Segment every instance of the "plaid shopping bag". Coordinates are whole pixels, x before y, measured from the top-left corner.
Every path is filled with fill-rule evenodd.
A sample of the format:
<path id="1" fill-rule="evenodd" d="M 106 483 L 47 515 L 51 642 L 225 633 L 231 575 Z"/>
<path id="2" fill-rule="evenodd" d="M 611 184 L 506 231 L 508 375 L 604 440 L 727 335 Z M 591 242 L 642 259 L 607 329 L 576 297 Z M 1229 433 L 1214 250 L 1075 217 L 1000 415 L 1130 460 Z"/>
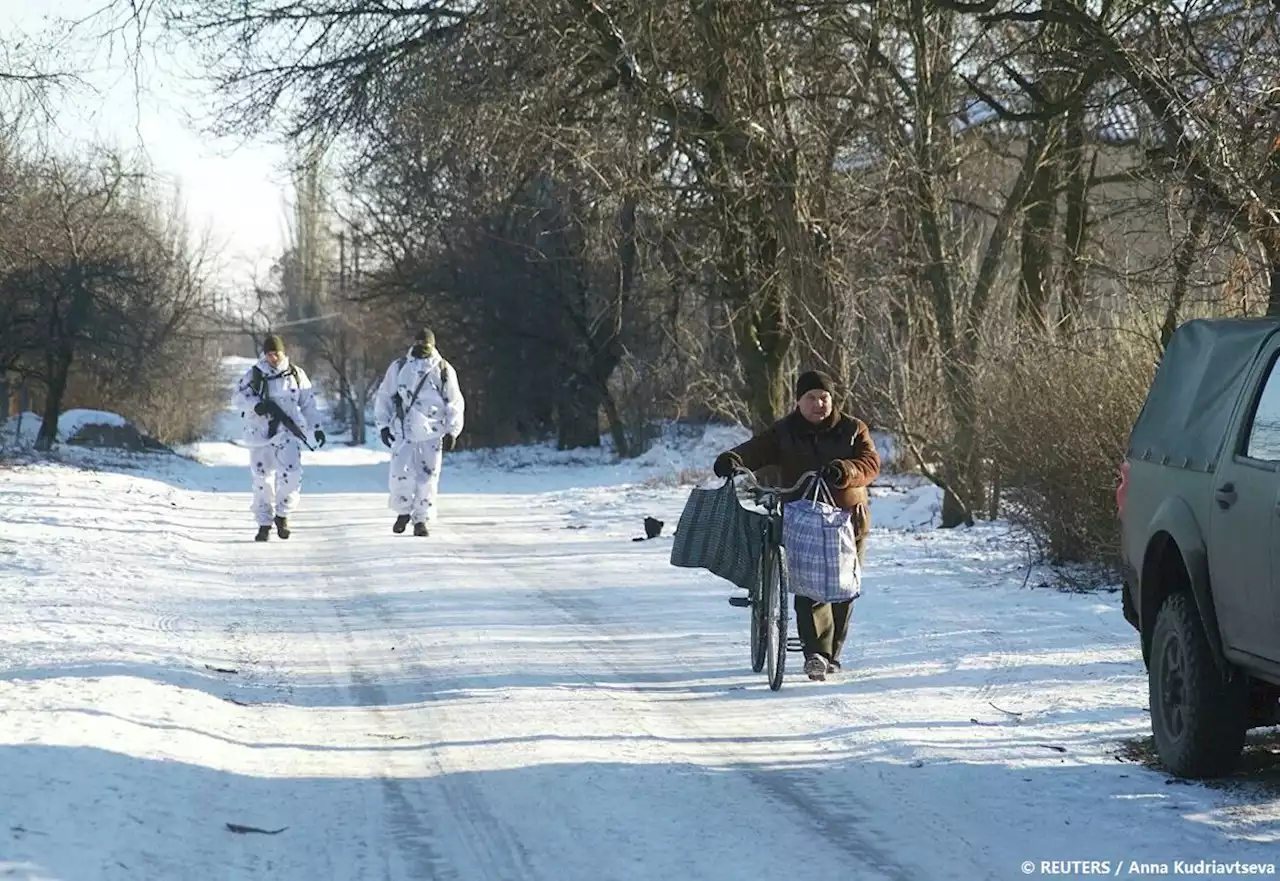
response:
<path id="1" fill-rule="evenodd" d="M 670 558 L 671 564 L 678 567 L 706 569 L 738 586 L 754 592 L 758 589 L 760 560 L 762 556 L 766 515 L 744 508 L 738 500 L 735 485 L 727 480 L 722 487 L 715 489 L 696 488 L 692 491 L 679 520 Z"/>
<path id="2" fill-rule="evenodd" d="M 815 480 L 812 496 L 796 500 L 784 505 L 783 534 L 790 592 L 818 602 L 836 602 L 856 599 L 861 593 L 861 568 L 856 545 L 857 532 L 853 512 L 842 509 L 834 505 L 824 480 Z M 826 494 L 826 501 L 819 501 L 819 489 Z"/>

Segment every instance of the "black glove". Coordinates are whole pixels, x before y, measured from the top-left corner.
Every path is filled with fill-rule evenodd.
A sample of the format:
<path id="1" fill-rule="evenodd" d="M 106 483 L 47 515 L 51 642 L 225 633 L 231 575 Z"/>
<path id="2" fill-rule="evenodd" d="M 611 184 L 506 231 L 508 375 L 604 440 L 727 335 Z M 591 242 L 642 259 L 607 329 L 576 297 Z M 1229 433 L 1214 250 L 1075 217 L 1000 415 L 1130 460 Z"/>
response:
<path id="1" fill-rule="evenodd" d="M 456 443 L 455 435 L 449 434 L 445 434 L 442 439 L 442 449 L 446 452 L 450 452 L 454 450 Z"/>
<path id="2" fill-rule="evenodd" d="M 260 416 L 265 416 L 270 412 L 273 406 L 273 402 L 266 400 L 260 400 L 253 408 L 255 413 Z"/>
<path id="3" fill-rule="evenodd" d="M 837 460 L 832 460 L 825 465 L 821 470 L 821 477 L 831 488 L 839 488 L 845 483 L 845 470 L 841 463 Z"/>
<path id="4" fill-rule="evenodd" d="M 326 441 L 326 437 L 325 432 L 321 429 L 317 428 L 314 433 L 314 437 L 317 444 L 317 448 L 322 448 Z"/>
<path id="5" fill-rule="evenodd" d="M 717 477 L 728 478 L 733 476 L 734 468 L 744 467 L 740 457 L 737 453 L 730 451 L 726 451 L 718 456 L 713 466 L 713 472 Z"/>
<path id="6" fill-rule="evenodd" d="M 385 446 L 390 447 L 392 446 L 394 439 L 390 427 L 382 427 L 380 435 L 381 439 Z"/>

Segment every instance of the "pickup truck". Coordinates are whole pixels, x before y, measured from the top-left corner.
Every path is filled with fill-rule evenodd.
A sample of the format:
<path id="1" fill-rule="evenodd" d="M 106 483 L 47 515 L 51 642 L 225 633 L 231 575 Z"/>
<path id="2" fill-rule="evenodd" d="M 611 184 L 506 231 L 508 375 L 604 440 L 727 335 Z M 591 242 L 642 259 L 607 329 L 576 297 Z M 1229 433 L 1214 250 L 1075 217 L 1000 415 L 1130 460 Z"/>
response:
<path id="1" fill-rule="evenodd" d="M 1175 776 L 1210 777 L 1230 773 L 1238 764 L 1248 729 L 1280 723 L 1280 318 L 1192 320 L 1178 328 L 1165 351 L 1130 436 L 1116 491 L 1124 578 L 1122 613 L 1139 633 L 1148 676 L 1151 725 L 1157 756 Z"/>

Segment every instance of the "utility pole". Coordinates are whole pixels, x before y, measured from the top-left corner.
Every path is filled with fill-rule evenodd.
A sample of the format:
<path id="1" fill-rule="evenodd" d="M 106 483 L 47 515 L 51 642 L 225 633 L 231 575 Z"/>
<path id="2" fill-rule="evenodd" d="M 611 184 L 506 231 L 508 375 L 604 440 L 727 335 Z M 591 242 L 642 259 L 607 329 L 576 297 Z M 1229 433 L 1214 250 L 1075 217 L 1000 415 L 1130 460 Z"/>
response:
<path id="1" fill-rule="evenodd" d="M 357 326 L 354 333 L 354 364 L 353 375 L 356 381 L 355 397 L 355 411 L 353 422 L 353 440 L 362 446 L 366 439 L 365 415 L 367 411 L 370 381 L 366 369 L 367 353 L 363 327 Z M 352 245 L 353 258 L 352 275 L 352 283 L 357 299 L 357 303 L 353 308 L 361 315 L 364 308 L 360 287 L 360 261 L 361 231 L 358 224 L 353 224 Z"/>

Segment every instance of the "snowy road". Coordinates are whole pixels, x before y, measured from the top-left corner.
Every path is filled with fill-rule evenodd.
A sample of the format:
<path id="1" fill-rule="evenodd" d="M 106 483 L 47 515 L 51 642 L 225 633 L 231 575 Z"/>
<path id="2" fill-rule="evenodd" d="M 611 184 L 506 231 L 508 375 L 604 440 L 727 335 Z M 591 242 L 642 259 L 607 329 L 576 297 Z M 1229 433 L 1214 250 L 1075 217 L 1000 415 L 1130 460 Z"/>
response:
<path id="1" fill-rule="evenodd" d="M 0 472 L 0 781 L 0 877 L 36 879 L 780 879 L 998 879 L 1023 877 L 1023 861 L 1103 860 L 1154 863 L 1207 860 L 1276 864 L 1280 806 L 1274 783 L 1252 778 L 1227 786 L 1180 785 L 1123 757 L 1126 742 L 1147 735 L 1144 671 L 1114 595 L 1077 596 L 1026 588 L 1022 554 L 997 525 L 953 534 L 918 528 L 934 499 L 929 489 L 877 489 L 873 553 L 842 680 L 814 685 L 793 672 L 776 695 L 748 668 L 744 613 L 725 604 L 726 587 L 711 576 L 668 567 L 669 538 L 632 543 L 646 513 L 674 524 L 687 491 L 612 466 L 550 465 L 511 469 L 468 456 L 451 457 L 440 522 L 428 540 L 390 534 L 381 453 L 339 450 L 308 459 L 305 505 L 290 541 L 255 545 L 239 449 L 209 449 L 205 466 L 176 461 L 144 473 L 44 465 Z"/>

